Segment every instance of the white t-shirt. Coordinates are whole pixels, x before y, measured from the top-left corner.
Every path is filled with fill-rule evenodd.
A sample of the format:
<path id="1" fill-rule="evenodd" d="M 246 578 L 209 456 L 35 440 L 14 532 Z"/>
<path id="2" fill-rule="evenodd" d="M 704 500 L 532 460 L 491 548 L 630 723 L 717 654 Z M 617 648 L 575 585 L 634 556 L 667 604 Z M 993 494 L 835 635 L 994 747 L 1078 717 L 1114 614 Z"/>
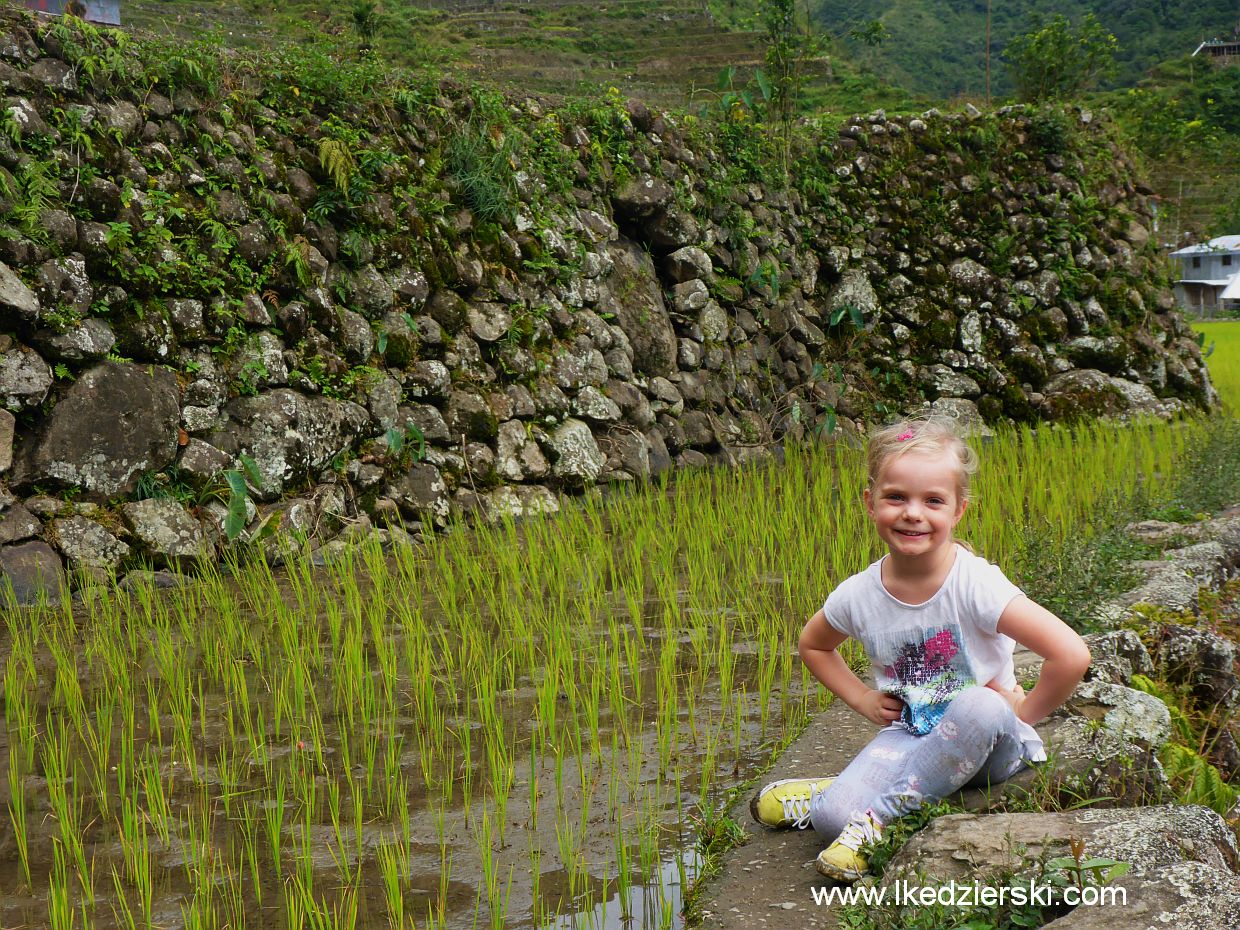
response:
<path id="1" fill-rule="evenodd" d="M 822 606 L 827 622 L 838 631 L 859 641 L 870 659 L 878 690 L 898 696 L 906 706 L 900 719 L 893 724 L 923 736 L 938 723 L 951 700 L 963 689 L 995 681 L 1004 688 L 1014 688 L 1013 654 L 1015 641 L 997 631 L 998 620 L 1009 603 L 1022 593 L 997 566 L 957 545 L 955 561 L 941 587 L 925 602 L 914 605 L 899 601 L 881 582 L 881 559 L 837 586 Z M 1046 759 L 1042 742 L 1033 727 L 1018 720 L 1019 733 L 1030 761 Z"/>

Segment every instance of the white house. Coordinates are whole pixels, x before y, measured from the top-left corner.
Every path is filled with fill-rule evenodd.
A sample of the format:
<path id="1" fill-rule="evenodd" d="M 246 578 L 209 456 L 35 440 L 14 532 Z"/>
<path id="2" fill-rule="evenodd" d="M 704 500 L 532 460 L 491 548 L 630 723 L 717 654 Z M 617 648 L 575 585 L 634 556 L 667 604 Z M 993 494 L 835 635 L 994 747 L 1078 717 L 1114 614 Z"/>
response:
<path id="1" fill-rule="evenodd" d="M 1220 312 L 1240 311 L 1240 235 L 1227 235 L 1177 250 L 1170 255 L 1181 264 L 1180 279 L 1173 285 L 1176 297 L 1182 307 L 1205 316 L 1213 316 Z"/>

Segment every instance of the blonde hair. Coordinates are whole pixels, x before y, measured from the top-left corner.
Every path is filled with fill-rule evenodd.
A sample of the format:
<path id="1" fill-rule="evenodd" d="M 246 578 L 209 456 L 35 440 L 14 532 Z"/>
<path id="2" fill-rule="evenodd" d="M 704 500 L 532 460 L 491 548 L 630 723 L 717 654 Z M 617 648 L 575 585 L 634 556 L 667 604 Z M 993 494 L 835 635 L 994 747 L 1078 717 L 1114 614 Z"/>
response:
<path id="1" fill-rule="evenodd" d="M 872 434 L 867 449 L 868 485 L 873 488 L 882 472 L 892 460 L 911 453 L 952 456 L 957 461 L 957 484 L 960 500 L 968 500 L 970 496 L 970 481 L 978 468 L 978 456 L 959 434 L 954 420 L 943 416 L 933 416 L 902 419 Z"/>

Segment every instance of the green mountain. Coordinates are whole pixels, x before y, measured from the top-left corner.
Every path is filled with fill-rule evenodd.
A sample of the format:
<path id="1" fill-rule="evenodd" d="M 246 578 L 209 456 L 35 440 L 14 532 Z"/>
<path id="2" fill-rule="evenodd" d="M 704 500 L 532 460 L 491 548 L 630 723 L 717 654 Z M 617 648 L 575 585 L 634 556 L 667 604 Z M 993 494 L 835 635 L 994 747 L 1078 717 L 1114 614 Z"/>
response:
<path id="1" fill-rule="evenodd" d="M 994 96 L 1011 92 L 1000 54 L 1014 36 L 1027 32 L 1037 22 L 1059 12 L 1076 21 L 1090 11 L 1120 42 L 1114 86 L 1134 86 L 1154 65 L 1192 53 L 1202 39 L 1231 36 L 1240 23 L 1240 10 L 1234 0 L 1033 0 L 1009 0 L 1003 3 L 975 0 L 810 0 L 814 18 L 821 28 L 862 48 L 855 40 L 847 38 L 850 31 L 876 19 L 883 23 L 890 36 L 873 54 L 882 75 L 914 93 L 949 98 L 961 95 L 980 97 L 985 93 L 986 24 L 989 7 L 991 87 Z"/>

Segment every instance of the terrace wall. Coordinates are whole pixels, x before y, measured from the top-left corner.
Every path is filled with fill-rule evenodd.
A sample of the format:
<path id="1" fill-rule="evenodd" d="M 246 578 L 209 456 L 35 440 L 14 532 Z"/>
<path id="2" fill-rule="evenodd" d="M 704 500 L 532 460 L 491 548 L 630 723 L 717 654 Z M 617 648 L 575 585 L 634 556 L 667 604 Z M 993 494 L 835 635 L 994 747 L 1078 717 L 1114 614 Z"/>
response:
<path id="1" fill-rule="evenodd" d="M 134 566 L 185 565 L 216 557 L 229 534 L 300 533 L 320 542 L 348 526 L 443 524 L 454 510 L 494 517 L 556 510 L 558 492 L 649 479 L 676 467 L 767 459 L 784 439 L 822 436 L 926 405 L 974 422 L 1068 420 L 1088 415 L 1176 414 L 1216 403 L 1196 341 L 1178 314 L 1150 232 L 1151 204 L 1101 116 L 1077 109 L 855 117 L 835 126 L 802 127 L 789 151 L 748 123 L 750 111 L 730 103 L 715 128 L 611 95 L 584 105 L 496 95 L 451 83 L 398 85 L 366 64 L 334 73 L 281 52 L 260 63 L 155 45 L 6 13 L 0 19 L 0 80 L 7 96 L 0 152 L 0 428 L 0 568 L 25 598 L 67 566 L 97 580 Z"/>

